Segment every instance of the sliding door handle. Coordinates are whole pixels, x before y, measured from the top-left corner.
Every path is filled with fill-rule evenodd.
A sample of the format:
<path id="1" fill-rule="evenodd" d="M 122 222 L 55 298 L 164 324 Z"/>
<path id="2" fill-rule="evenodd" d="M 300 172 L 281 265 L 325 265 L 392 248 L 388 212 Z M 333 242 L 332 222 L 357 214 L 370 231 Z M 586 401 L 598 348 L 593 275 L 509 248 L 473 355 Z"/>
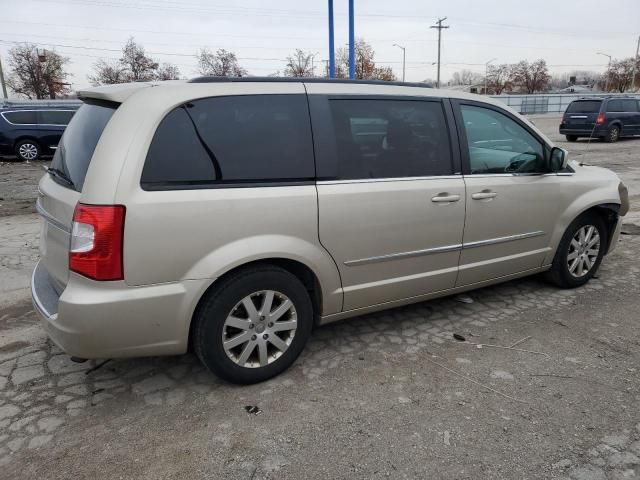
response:
<path id="1" fill-rule="evenodd" d="M 456 202 L 460 200 L 460 195 L 454 194 L 455 195 L 450 195 L 446 193 L 442 193 L 431 198 L 431 201 L 437 203 L 449 203 Z"/>
<path id="2" fill-rule="evenodd" d="M 497 193 L 492 191 L 484 191 L 480 192 L 474 193 L 471 196 L 472 199 L 477 200 L 487 200 L 495 198 L 497 195 Z"/>

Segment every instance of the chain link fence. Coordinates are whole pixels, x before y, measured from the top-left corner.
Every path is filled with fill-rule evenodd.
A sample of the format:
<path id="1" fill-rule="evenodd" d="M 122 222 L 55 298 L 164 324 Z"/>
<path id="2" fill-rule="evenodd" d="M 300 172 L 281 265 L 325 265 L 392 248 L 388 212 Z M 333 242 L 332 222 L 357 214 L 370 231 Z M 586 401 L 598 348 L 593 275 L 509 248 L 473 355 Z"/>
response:
<path id="1" fill-rule="evenodd" d="M 554 113 L 563 113 L 571 102 L 577 99 L 586 98 L 593 99 L 609 97 L 625 97 L 640 98 L 640 94 L 595 94 L 591 93 L 587 94 L 575 94 L 543 94 L 521 95 L 504 95 L 492 96 L 490 97 L 502 102 L 519 112 L 523 114 Z"/>

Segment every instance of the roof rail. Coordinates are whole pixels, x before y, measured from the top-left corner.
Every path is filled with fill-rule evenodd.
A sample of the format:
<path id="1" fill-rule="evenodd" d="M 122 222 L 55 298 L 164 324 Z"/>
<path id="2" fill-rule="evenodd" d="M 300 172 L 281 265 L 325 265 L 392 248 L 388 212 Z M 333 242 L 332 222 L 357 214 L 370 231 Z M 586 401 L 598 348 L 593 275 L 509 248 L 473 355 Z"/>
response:
<path id="1" fill-rule="evenodd" d="M 188 83 L 214 83 L 218 82 L 222 83 L 235 82 L 262 82 L 303 83 L 338 83 L 343 84 L 347 83 L 381 85 L 389 85 L 428 88 L 433 88 L 431 84 L 414 82 L 382 81 L 384 80 L 363 80 L 335 79 L 312 77 L 239 77 L 213 76 L 201 76 L 189 80 Z"/>

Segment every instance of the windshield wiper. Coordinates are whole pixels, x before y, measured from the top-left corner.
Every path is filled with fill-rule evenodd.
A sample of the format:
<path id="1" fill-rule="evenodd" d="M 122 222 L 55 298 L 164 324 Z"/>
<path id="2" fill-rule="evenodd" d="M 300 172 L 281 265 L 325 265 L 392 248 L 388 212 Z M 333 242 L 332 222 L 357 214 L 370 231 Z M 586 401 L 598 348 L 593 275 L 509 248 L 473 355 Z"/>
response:
<path id="1" fill-rule="evenodd" d="M 61 180 L 70 187 L 75 189 L 75 186 L 73 182 L 69 176 L 63 171 L 59 169 L 51 167 L 45 167 L 46 170 L 49 174 L 58 179 Z"/>

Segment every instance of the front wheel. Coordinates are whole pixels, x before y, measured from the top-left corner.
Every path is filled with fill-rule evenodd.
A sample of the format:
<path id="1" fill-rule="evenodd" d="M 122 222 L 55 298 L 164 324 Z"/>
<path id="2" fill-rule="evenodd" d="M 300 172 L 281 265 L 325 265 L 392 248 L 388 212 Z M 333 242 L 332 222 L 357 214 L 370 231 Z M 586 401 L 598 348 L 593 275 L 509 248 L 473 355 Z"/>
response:
<path id="1" fill-rule="evenodd" d="M 604 255 L 608 239 L 606 227 L 602 219 L 597 215 L 590 213 L 578 217 L 567 229 L 561 240 L 554 258 L 551 270 L 547 274 L 548 279 L 561 288 L 575 288 L 585 284 L 591 279 L 598 269 Z"/>
<path id="2" fill-rule="evenodd" d="M 307 290 L 297 277 L 282 268 L 267 265 L 241 271 L 226 279 L 205 297 L 194 319 L 195 325 L 193 342 L 196 354 L 207 368 L 220 377 L 232 383 L 249 384 L 264 381 L 282 372 L 292 364 L 302 351 L 311 333 L 313 324 L 313 308 Z"/>

